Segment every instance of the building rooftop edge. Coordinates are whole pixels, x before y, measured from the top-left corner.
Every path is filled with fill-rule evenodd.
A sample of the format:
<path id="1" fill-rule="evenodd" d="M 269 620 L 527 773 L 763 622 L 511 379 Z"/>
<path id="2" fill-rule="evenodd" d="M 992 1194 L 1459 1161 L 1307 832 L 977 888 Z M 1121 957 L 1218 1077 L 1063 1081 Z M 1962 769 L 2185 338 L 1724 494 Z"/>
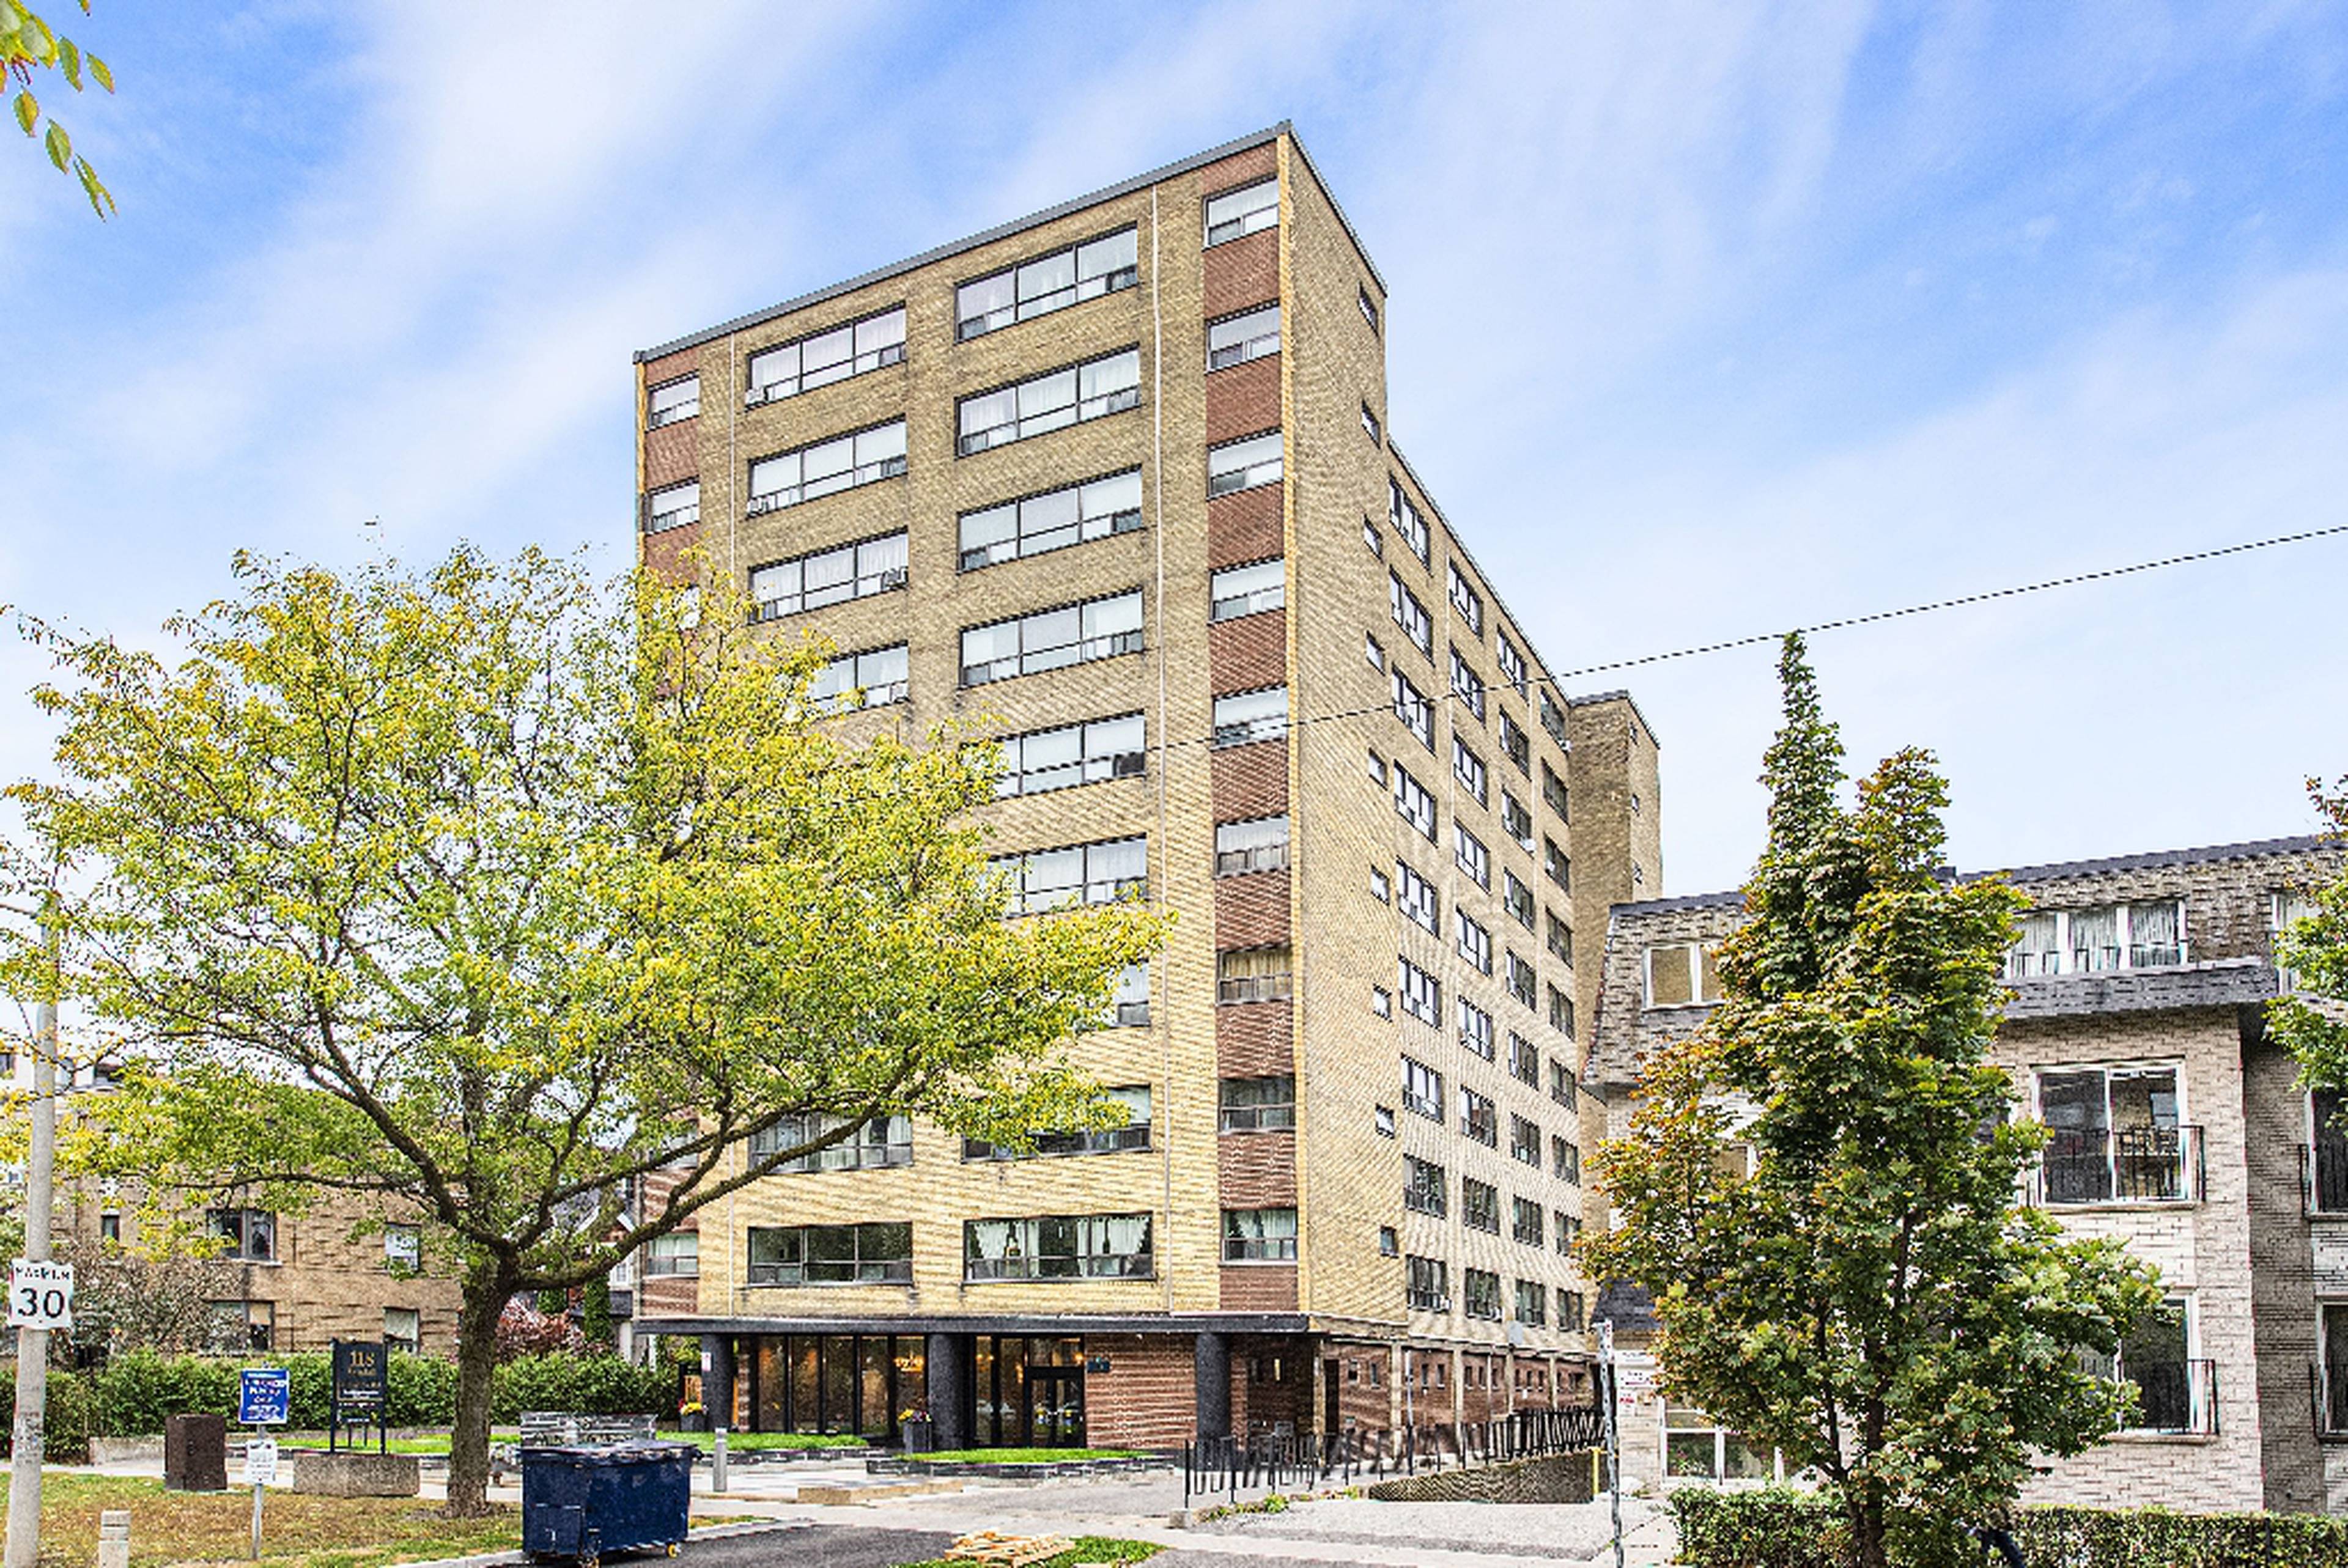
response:
<path id="1" fill-rule="evenodd" d="M 2312 851 L 2338 842 L 2326 835 L 2308 835 L 2143 853 L 2085 860 L 1971 871 L 1956 874 L 1964 880 L 2001 875 L 2017 882 L 2044 881 L 2074 876 L 2264 857 Z M 1656 914 L 1703 907 L 1735 906 L 1743 902 L 1742 891 L 1729 890 L 1612 905 L 1609 913 L 1622 915 Z"/>
<path id="2" fill-rule="evenodd" d="M 1335 197 L 1306 153 L 1289 119 L 1073 199 L 896 261 L 634 353 L 634 363 L 641 364 L 695 347 L 843 295 L 1114 200 L 1287 136 L 1383 292 L 1387 287 Z"/>

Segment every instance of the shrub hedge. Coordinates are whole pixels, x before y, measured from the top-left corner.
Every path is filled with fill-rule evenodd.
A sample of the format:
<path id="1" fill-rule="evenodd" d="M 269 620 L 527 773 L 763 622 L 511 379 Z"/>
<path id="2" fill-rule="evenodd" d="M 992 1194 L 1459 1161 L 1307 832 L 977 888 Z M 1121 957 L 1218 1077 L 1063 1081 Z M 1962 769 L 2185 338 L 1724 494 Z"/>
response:
<path id="1" fill-rule="evenodd" d="M 196 1412 L 235 1417 L 240 1368 L 259 1365 L 283 1366 L 290 1372 L 291 1429 L 317 1431 L 325 1426 L 331 1378 L 329 1358 L 316 1353 L 233 1358 L 139 1353 L 118 1356 L 100 1369 L 77 1374 L 51 1370 L 46 1425 L 48 1454 L 57 1460 L 86 1458 L 88 1436 L 127 1437 L 160 1434 L 170 1415 Z M 521 1358 L 497 1368 L 491 1404 L 492 1421 L 511 1424 L 524 1409 L 599 1414 L 673 1414 L 675 1371 L 667 1366 L 639 1368 L 611 1355 L 548 1355 Z M 452 1361 L 394 1354 L 386 1370 L 386 1425 L 406 1428 L 446 1427 L 453 1423 L 457 1377 Z M 0 1382 L 0 1443 L 13 1422 L 13 1363 L 0 1363 L 8 1372 Z"/>
<path id="2" fill-rule="evenodd" d="M 87 1463 L 92 1416 L 90 1390 L 82 1375 L 54 1368 L 49 1373 L 43 1426 L 45 1460 L 49 1462 Z M 15 1405 L 15 1359 L 0 1359 L 0 1454 L 13 1451 Z"/>
<path id="3" fill-rule="evenodd" d="M 2287 1563 L 2296 1568 L 2348 1568 L 2348 1520 L 2300 1514 L 2183 1514 L 2158 1509 L 2108 1511 L 2063 1507 L 2019 1509 L 2008 1526 L 2030 1568 L 2268 1568 Z M 1678 1561 L 1696 1568 L 1841 1568 L 1848 1532 L 1838 1510 L 1818 1495 L 1780 1488 L 1733 1492 L 1689 1487 L 1670 1497 L 1679 1535 Z M 1996 1561 L 1976 1547 L 1963 1554 L 1968 1563 Z"/>

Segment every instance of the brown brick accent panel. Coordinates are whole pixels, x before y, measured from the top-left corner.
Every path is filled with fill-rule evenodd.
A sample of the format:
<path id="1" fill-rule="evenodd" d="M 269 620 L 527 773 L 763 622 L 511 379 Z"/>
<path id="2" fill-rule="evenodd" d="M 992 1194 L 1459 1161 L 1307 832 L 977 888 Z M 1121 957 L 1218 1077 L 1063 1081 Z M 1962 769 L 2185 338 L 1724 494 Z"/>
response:
<path id="1" fill-rule="evenodd" d="M 672 581 L 685 579 L 684 559 L 701 545 L 704 529 L 700 523 L 692 523 L 644 537 L 642 561 L 646 570 Z"/>
<path id="2" fill-rule="evenodd" d="M 1230 1265 L 1220 1270 L 1220 1305 L 1225 1311 L 1292 1312 L 1297 1309 L 1297 1270 L 1293 1265 Z M 1299 1366 L 1292 1375 L 1309 1377 L 1309 1368 Z"/>
<path id="3" fill-rule="evenodd" d="M 1293 1134 L 1288 1132 L 1231 1132 L 1219 1136 L 1219 1186 L 1222 1206 L 1234 1209 L 1294 1206 L 1296 1199 Z"/>
<path id="4" fill-rule="evenodd" d="M 1334 1372 L 1339 1393 L 1339 1429 L 1350 1427 L 1367 1431 L 1384 1430 L 1392 1426 L 1389 1348 L 1384 1343 L 1333 1343 L 1323 1348 L 1323 1376 Z"/>
<path id="5" fill-rule="evenodd" d="M 1211 320 L 1278 297 L 1278 229 L 1273 227 L 1210 248 L 1204 252 L 1204 315 Z"/>
<path id="6" fill-rule="evenodd" d="M 1208 564 L 1211 570 L 1282 556 L 1283 550 L 1282 486 L 1266 484 L 1210 500 L 1208 504 Z"/>
<path id="7" fill-rule="evenodd" d="M 1275 354 L 1209 374 L 1205 382 L 1206 441 L 1212 446 L 1268 430 L 1280 425 L 1280 357 Z"/>
<path id="8" fill-rule="evenodd" d="M 1290 896 L 1289 873 L 1283 870 L 1219 878 L 1215 883 L 1216 945 L 1220 950 L 1279 945 L 1290 941 Z"/>
<path id="9" fill-rule="evenodd" d="M 1254 1077 L 1293 1072 L 1292 1004 L 1284 1000 L 1218 1006 L 1216 1009 L 1217 1068 L 1220 1077 Z"/>
<path id="10" fill-rule="evenodd" d="M 1202 199 L 1210 198 L 1230 189 L 1270 176 L 1277 171 L 1276 143 L 1268 141 L 1198 169 L 1199 190 Z"/>
<path id="11" fill-rule="evenodd" d="M 646 432 L 644 440 L 644 482 L 647 489 L 657 488 L 694 477 L 697 470 L 697 418 L 686 418 Z"/>
<path id="12" fill-rule="evenodd" d="M 698 1278 L 692 1276 L 662 1276 L 644 1277 L 639 1286 L 637 1307 L 639 1317 L 691 1316 L 698 1311 Z"/>
<path id="13" fill-rule="evenodd" d="M 641 366 L 644 385 L 647 387 L 661 384 L 698 369 L 698 348 L 686 348 L 660 359 L 646 362 Z M 705 395 L 716 389 L 704 388 Z"/>
<path id="14" fill-rule="evenodd" d="M 1085 1342 L 1086 1356 L 1107 1356 L 1110 1369 L 1086 1373 L 1085 1389 L 1087 1441 L 1098 1447 L 1159 1449 L 1176 1448 L 1196 1436 L 1192 1343 L 1186 1336 L 1086 1335 Z"/>
<path id="15" fill-rule="evenodd" d="M 1268 741 L 1215 750 L 1211 754 L 1211 808 L 1215 821 L 1225 822 L 1280 814 L 1287 808 L 1287 748 L 1285 741 Z"/>
<path id="16" fill-rule="evenodd" d="M 1283 684 L 1287 679 L 1285 610 L 1262 611 L 1215 623 L 1209 628 L 1210 685 L 1216 695 Z"/>
<path id="17" fill-rule="evenodd" d="M 1465 1468 L 1372 1484 L 1365 1490 L 1373 1499 L 1398 1501 L 1466 1501 L 1544 1503 L 1577 1503 L 1593 1501 L 1601 1455 L 1596 1450 L 1506 1462 L 1483 1468 Z"/>
<path id="18" fill-rule="evenodd" d="M 1286 1421 L 1297 1431 L 1309 1430 L 1313 1345 L 1308 1338 L 1282 1336 L 1234 1336 L 1230 1348 L 1232 1387 L 1231 1406 L 1234 1434 L 1243 1434 Z M 1273 1382 L 1266 1376 L 1276 1358 L 1282 1379 Z M 1250 1271 L 1226 1267 L 1221 1272 L 1226 1291 L 1232 1274 Z M 1227 1306 L 1232 1298 L 1227 1294 L 1222 1297 Z M 1273 1272 L 1260 1267 L 1252 1272 Z M 1263 1310 L 1282 1310 L 1273 1306 Z"/>

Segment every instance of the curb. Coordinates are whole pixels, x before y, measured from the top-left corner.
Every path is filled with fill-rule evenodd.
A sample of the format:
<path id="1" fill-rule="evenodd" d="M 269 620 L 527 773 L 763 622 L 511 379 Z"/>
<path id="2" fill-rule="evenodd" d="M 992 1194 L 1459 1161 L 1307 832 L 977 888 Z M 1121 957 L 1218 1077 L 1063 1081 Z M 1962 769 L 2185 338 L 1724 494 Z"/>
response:
<path id="1" fill-rule="evenodd" d="M 812 1522 L 796 1519 L 746 1521 L 691 1530 L 686 1543 L 696 1542 L 809 1528 Z M 389 1568 L 513 1568 L 532 1563 L 529 1555 L 518 1548 L 507 1551 L 395 1564 Z"/>

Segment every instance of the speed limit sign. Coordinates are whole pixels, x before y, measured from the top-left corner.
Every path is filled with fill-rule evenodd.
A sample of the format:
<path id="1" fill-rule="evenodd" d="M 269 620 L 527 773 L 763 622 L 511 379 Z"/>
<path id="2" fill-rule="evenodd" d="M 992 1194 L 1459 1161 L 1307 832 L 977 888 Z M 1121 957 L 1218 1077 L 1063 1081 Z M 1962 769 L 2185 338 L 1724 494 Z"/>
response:
<path id="1" fill-rule="evenodd" d="M 67 1329 L 72 1327 L 73 1269 L 68 1263 L 37 1262 L 19 1258 L 13 1261 L 9 1299 L 9 1323 L 15 1327 L 45 1330 Z"/>

